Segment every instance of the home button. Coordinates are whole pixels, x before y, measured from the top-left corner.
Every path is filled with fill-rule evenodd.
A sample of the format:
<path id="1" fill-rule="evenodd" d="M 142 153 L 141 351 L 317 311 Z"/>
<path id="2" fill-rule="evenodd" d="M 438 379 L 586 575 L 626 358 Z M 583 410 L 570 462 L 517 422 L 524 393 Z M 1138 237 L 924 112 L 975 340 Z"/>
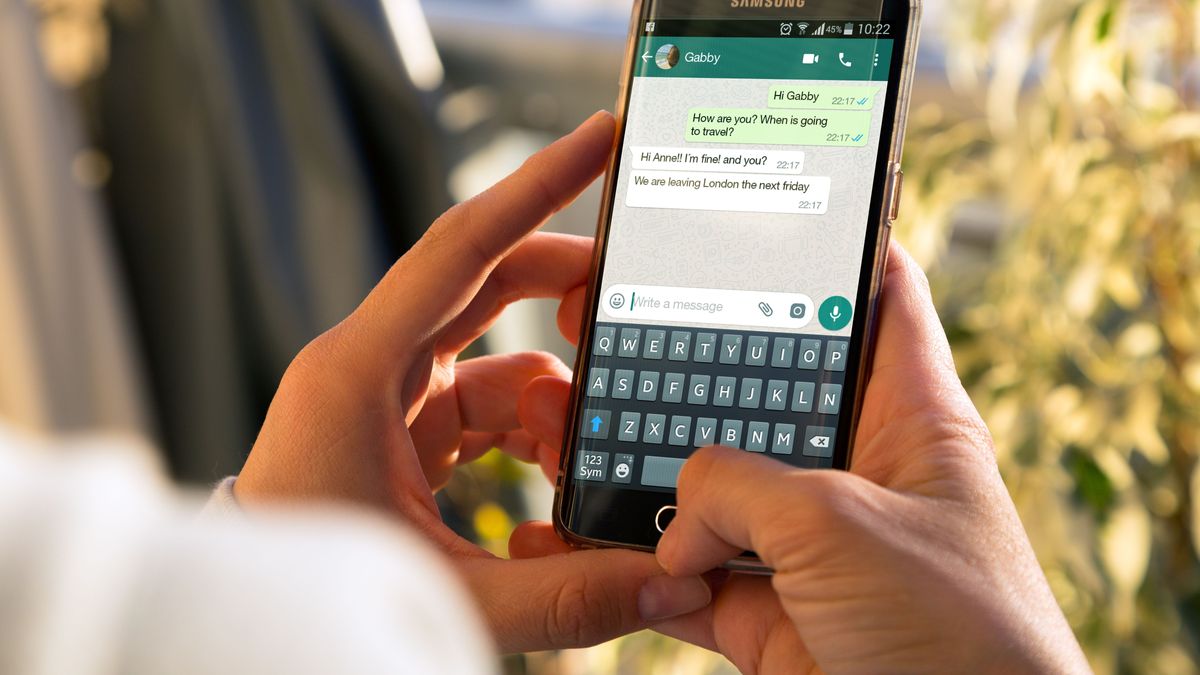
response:
<path id="1" fill-rule="evenodd" d="M 661 507 L 656 514 L 654 523 L 658 532 L 663 533 L 675 516 L 677 507 L 672 505 Z"/>

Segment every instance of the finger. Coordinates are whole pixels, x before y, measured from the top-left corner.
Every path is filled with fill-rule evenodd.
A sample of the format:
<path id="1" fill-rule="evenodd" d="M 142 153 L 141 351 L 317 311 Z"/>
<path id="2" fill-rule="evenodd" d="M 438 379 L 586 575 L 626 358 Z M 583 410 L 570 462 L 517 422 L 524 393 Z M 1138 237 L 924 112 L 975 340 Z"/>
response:
<path id="1" fill-rule="evenodd" d="M 520 427 L 517 409 L 520 396 L 534 380 L 546 377 L 569 379 L 572 373 L 557 356 L 546 352 L 523 352 L 485 356 L 460 362 L 455 366 L 455 380 L 458 406 L 464 429 L 474 431 L 509 431 Z"/>
<path id="2" fill-rule="evenodd" d="M 601 172 L 612 149 L 615 131 L 613 117 L 607 113 L 597 113 L 573 132 L 530 158 L 521 168 L 489 190 L 453 208 L 435 222 L 413 249 L 398 261 L 350 319 L 349 332 L 358 352 L 369 363 L 379 363 L 380 354 L 413 352 L 414 346 L 428 346 L 467 306 L 495 266 L 531 232 L 554 213 L 568 204 Z"/>
<path id="3" fill-rule="evenodd" d="M 474 461 L 490 451 L 496 449 L 522 462 L 537 464 L 549 483 L 553 485 L 557 476 L 559 460 L 559 450 L 541 443 L 524 429 L 496 434 L 464 431 L 457 460 L 460 465 Z"/>
<path id="4" fill-rule="evenodd" d="M 539 439 L 543 443 L 551 447 L 562 448 L 564 431 L 571 390 L 570 381 L 559 377 L 541 377 L 531 381 L 522 394 L 518 403 L 518 417 L 522 427 Z"/>
<path id="5" fill-rule="evenodd" d="M 707 605 L 711 599 L 710 587 L 698 576 L 673 577 L 665 575 L 652 555 L 622 550 L 584 550 L 525 559 L 501 560 L 472 559 L 462 562 L 464 574 L 483 610 L 502 650 L 508 652 L 584 647 L 651 626 L 660 621 L 695 611 Z"/>
<path id="6" fill-rule="evenodd" d="M 518 430 L 496 433 L 463 431 L 457 460 L 460 465 L 473 462 L 492 450 L 498 450 L 518 461 L 529 463 L 537 462 L 539 442 L 536 437 L 523 430 Z"/>
<path id="7" fill-rule="evenodd" d="M 518 400 L 530 382 L 543 376 L 568 377 L 569 372 L 559 359 L 551 354 L 539 352 L 520 353 L 485 356 L 456 363 L 452 375 L 435 377 L 428 397 L 419 414 L 410 426 L 410 432 L 424 472 L 430 485 L 435 487 L 443 485 L 460 460 L 458 456 L 465 432 L 483 432 L 495 436 L 517 430 L 521 427 L 517 412 Z M 472 450 L 477 453 L 480 449 L 477 435 Z"/>
<path id="8" fill-rule="evenodd" d="M 923 457 L 943 464 L 950 454 L 968 460 L 967 464 L 989 472 L 994 469 L 994 450 L 988 431 L 958 377 L 946 335 L 935 310 L 926 276 L 904 249 L 894 242 L 890 249 L 880 309 L 880 320 L 873 369 L 864 400 L 864 411 L 857 434 L 851 470 L 878 483 L 913 489 L 923 480 L 900 479 L 907 469 L 924 467 Z M 901 453 L 895 448 L 910 448 Z M 892 423 L 916 419 L 902 424 Z"/>
<path id="9" fill-rule="evenodd" d="M 930 383 L 914 392 L 910 387 L 905 387 L 905 398 L 911 401 L 914 394 L 923 397 L 919 404 L 924 404 L 928 394 L 934 394 L 945 386 L 959 387 L 959 381 L 946 335 L 934 306 L 927 277 L 910 255 L 897 243 L 893 242 L 890 248 L 880 310 L 879 333 L 875 352 L 872 378 L 891 372 L 919 375 L 915 382 Z"/>
<path id="10" fill-rule="evenodd" d="M 654 631 L 704 648 L 720 652 L 736 664 L 742 672 L 777 672 L 761 668 L 748 668 L 743 665 L 754 661 L 755 657 L 763 654 L 764 645 L 768 642 L 770 628 L 777 624 L 775 619 L 783 613 L 778 594 L 774 589 L 770 578 L 752 575 L 732 574 L 719 570 L 705 575 L 713 587 L 713 600 L 710 605 L 694 613 L 674 618 L 656 625 Z M 790 668 L 778 672 L 793 672 Z"/>
<path id="11" fill-rule="evenodd" d="M 593 238 L 551 233 L 535 233 L 498 263 L 467 308 L 453 323 L 439 342 L 438 352 L 456 354 L 483 334 L 493 323 L 507 305 L 524 299 L 541 298 L 561 299 L 574 289 L 586 283 L 592 252 Z"/>
<path id="12" fill-rule="evenodd" d="M 568 292 L 563 298 L 557 314 L 557 323 L 561 334 L 573 345 L 578 346 L 582 321 L 585 311 L 587 289 L 583 285 Z"/>
<path id="13" fill-rule="evenodd" d="M 568 553 L 576 550 L 559 537 L 550 523 L 539 521 L 529 521 L 518 526 L 514 531 L 509 542 L 509 555 L 515 559 L 535 558 Z M 713 634 L 713 606 L 710 605 L 697 611 L 655 624 L 654 631 L 712 650 L 717 650 Z M 724 581 L 725 574 L 717 574 L 711 579 L 704 575 L 711 588 L 718 579 Z M 714 598 L 720 597 L 714 592 Z"/>
<path id="14" fill-rule="evenodd" d="M 543 557 L 550 555 L 570 553 L 575 549 L 559 537 L 550 523 L 542 521 L 528 521 L 517 526 L 510 537 L 509 544 L 509 554 L 512 558 L 519 559 Z"/>
<path id="15" fill-rule="evenodd" d="M 517 526 L 509 540 L 509 555 L 515 558 L 542 557 L 553 555 L 567 554 L 575 549 L 558 536 L 550 522 L 533 520 Z M 658 623 L 654 627 L 654 631 L 710 650 L 717 650 L 713 632 L 713 606 L 715 602 L 699 610 Z M 708 573 L 704 577 L 710 588 L 728 575 L 722 572 L 709 577 Z M 713 598 L 719 598 L 714 591 Z"/>
<path id="16" fill-rule="evenodd" d="M 730 560 L 745 550 L 754 550 L 767 565 L 784 574 L 794 562 L 787 557 L 816 525 L 828 527 L 827 521 L 840 508 L 857 506 L 859 484 L 868 485 L 864 480 L 844 472 L 798 470 L 772 459 L 722 447 L 712 447 L 698 450 L 686 463 L 680 475 L 677 490 L 678 512 L 659 542 L 657 554 L 660 564 L 672 574 L 688 575 L 706 571 Z"/>

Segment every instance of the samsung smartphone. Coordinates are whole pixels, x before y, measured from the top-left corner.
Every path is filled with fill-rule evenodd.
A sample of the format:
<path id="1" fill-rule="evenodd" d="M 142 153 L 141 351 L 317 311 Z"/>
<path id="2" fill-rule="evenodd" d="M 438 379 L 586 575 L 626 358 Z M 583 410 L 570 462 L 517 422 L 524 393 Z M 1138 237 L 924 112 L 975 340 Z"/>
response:
<path id="1" fill-rule="evenodd" d="M 846 469 L 870 362 L 874 324 L 889 235 L 903 186 L 899 160 L 916 44 L 919 8 L 916 0 L 645 0 L 635 7 L 618 111 L 619 138 L 609 167 L 558 481 L 554 519 L 560 535 L 574 544 L 652 550 L 674 511 L 677 476 L 695 448 L 721 444 L 811 469 Z"/>

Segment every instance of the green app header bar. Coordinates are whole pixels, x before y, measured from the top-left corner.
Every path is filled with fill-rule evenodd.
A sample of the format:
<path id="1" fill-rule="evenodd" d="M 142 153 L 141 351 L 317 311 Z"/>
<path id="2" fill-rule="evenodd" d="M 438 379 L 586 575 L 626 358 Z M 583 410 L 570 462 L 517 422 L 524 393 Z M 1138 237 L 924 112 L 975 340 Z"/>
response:
<path id="1" fill-rule="evenodd" d="M 656 36 L 642 37 L 635 58 L 635 76 L 652 77 L 796 80 L 887 81 L 891 61 L 893 40 L 845 39 L 680 37 Z"/>

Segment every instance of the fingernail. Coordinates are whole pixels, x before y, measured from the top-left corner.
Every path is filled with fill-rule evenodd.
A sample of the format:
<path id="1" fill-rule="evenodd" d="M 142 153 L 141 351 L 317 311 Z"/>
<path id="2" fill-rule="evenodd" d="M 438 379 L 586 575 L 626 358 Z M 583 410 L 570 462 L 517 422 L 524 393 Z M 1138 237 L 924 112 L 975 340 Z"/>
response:
<path id="1" fill-rule="evenodd" d="M 659 575 L 646 580 L 639 593 L 638 607 L 641 618 L 649 622 L 662 620 L 690 613 L 708 605 L 711 600 L 711 591 L 706 582 L 699 576 L 673 577 L 666 575 Z"/>

